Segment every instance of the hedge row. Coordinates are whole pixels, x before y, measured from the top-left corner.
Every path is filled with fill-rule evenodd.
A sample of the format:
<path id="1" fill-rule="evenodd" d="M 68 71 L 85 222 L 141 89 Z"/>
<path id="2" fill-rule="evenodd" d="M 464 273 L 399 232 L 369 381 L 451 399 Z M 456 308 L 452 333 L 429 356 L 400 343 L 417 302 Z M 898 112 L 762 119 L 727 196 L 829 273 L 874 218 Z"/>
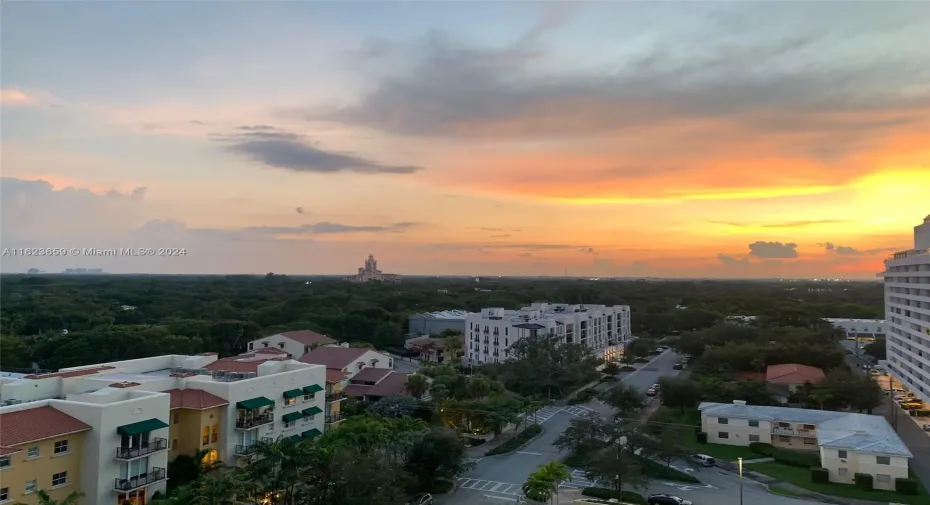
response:
<path id="1" fill-rule="evenodd" d="M 621 502 L 637 505 L 647 505 L 647 501 L 646 498 L 639 494 L 627 491 L 619 492 L 614 490 L 602 488 L 586 488 L 582 491 L 582 495 L 603 500 L 607 500 L 616 499 Z"/>
<path id="2" fill-rule="evenodd" d="M 810 469 L 811 473 L 811 480 L 813 483 L 824 484 L 829 482 L 829 472 L 827 469 L 820 467 L 813 467 Z"/>
<path id="3" fill-rule="evenodd" d="M 537 424 L 532 424 L 524 429 L 523 431 L 513 438 L 506 441 L 499 446 L 490 450 L 485 454 L 489 456 L 511 452 L 519 449 L 533 438 L 542 433 L 542 428 Z"/>
<path id="4" fill-rule="evenodd" d="M 775 454 L 776 449 L 772 444 L 760 442 L 753 442 L 749 444 L 749 449 L 753 452 L 762 456 L 767 457 L 771 457 Z"/>
<path id="5" fill-rule="evenodd" d="M 567 401 L 567 404 L 571 405 L 587 403 L 594 399 L 598 393 L 594 388 L 589 388 L 580 391 Z"/>
<path id="6" fill-rule="evenodd" d="M 910 478 L 895 478 L 895 488 L 896 492 L 900 494 L 913 495 L 917 495 L 919 492 L 919 485 L 917 480 Z"/>
<path id="7" fill-rule="evenodd" d="M 854 480 L 856 487 L 865 491 L 869 491 L 873 490 L 873 476 L 869 474 L 861 473 L 854 473 Z"/>
<path id="8" fill-rule="evenodd" d="M 778 462 L 790 466 L 805 468 L 817 467 L 821 466 L 819 453 L 815 452 L 803 452 L 777 448 L 773 452 L 772 456 Z"/>

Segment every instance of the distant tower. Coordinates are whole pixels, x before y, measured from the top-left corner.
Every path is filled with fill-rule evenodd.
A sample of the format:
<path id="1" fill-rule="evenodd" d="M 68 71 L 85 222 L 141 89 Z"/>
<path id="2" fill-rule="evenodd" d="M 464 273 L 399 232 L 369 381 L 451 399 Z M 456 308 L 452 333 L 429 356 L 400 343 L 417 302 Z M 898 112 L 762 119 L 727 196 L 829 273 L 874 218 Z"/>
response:
<path id="1" fill-rule="evenodd" d="M 367 272 L 374 273 L 377 269 L 377 261 L 374 256 L 370 253 L 365 263 L 365 269 Z"/>

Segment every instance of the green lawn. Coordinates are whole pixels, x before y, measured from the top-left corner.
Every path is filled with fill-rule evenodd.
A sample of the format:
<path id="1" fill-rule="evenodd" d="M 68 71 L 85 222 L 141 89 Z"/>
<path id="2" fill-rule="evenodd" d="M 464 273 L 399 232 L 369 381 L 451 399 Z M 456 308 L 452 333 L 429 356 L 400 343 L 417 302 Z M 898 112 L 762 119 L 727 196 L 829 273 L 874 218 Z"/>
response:
<path id="1" fill-rule="evenodd" d="M 910 505 L 930 505 L 930 497 L 921 485 L 918 495 L 909 495 L 899 494 L 893 491 L 876 490 L 870 491 L 861 490 L 853 485 L 832 483 L 820 484 L 811 482 L 810 469 L 789 466 L 778 463 L 773 462 L 769 463 L 754 463 L 746 465 L 747 469 L 764 474 L 787 483 L 822 494 L 854 499 L 869 500 L 888 503 L 898 503 Z"/>

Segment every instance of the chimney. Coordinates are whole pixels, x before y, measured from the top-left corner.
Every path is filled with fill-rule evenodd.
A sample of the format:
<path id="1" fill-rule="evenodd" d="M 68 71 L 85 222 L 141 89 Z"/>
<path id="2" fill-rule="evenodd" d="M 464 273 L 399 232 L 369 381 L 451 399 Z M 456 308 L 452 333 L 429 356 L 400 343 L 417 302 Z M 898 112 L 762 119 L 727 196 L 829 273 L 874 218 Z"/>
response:
<path id="1" fill-rule="evenodd" d="M 733 404 L 736 405 L 740 405 L 744 406 L 748 403 L 744 400 L 733 400 Z"/>

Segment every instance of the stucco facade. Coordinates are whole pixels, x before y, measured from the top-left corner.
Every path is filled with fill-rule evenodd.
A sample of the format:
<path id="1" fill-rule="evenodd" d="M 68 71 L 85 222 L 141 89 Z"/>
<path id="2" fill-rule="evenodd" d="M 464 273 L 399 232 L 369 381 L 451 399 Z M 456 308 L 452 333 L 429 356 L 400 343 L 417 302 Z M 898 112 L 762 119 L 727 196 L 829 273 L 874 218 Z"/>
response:
<path id="1" fill-rule="evenodd" d="M 83 448 L 85 432 L 81 432 L 10 446 L 1 457 L 8 458 L 8 462 L 0 466 L 0 503 L 20 503 L 31 505 L 37 503 L 36 490 L 41 489 L 46 491 L 53 500 L 61 500 L 76 490 L 80 489 Z M 65 480 L 60 484 L 63 473 Z"/>

